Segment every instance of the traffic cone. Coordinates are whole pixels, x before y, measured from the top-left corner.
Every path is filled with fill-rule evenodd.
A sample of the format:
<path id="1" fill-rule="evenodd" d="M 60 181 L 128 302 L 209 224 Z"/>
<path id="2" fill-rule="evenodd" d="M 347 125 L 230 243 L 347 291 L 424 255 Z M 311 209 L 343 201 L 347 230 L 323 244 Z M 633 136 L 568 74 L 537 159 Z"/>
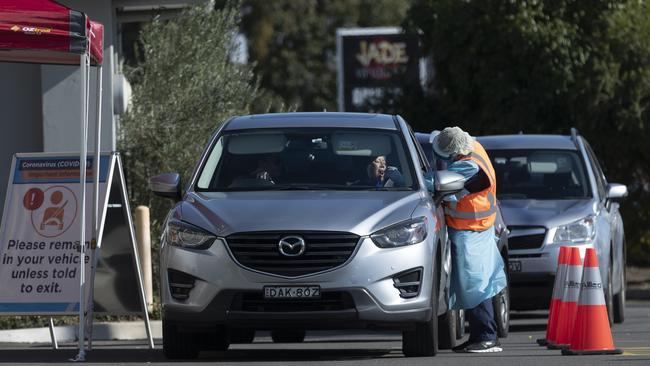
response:
<path id="1" fill-rule="evenodd" d="M 585 262 L 584 271 L 579 300 L 577 316 L 575 322 L 575 329 L 570 344 L 570 348 L 561 350 L 563 355 L 617 354 L 621 354 L 623 351 L 614 347 L 604 295 L 602 280 L 601 279 L 597 256 L 594 249 L 588 248 L 585 255 Z"/>
<path id="2" fill-rule="evenodd" d="M 544 338 L 536 339 L 539 346 L 546 346 L 550 343 L 555 343 L 555 334 L 557 326 L 557 322 L 559 313 L 559 305 L 562 299 L 563 289 L 563 284 L 565 280 L 567 263 L 568 263 L 568 246 L 561 246 L 558 258 L 558 262 L 552 295 L 549 308 L 549 314 L 547 324 L 546 337 Z"/>
<path id="3" fill-rule="evenodd" d="M 583 271 L 579 248 L 575 247 L 570 247 L 569 252 L 569 259 L 567 265 L 567 270 L 566 277 L 563 288 L 563 295 L 558 317 L 557 325 L 554 342 L 549 344 L 546 348 L 555 349 L 568 348 L 571 338 L 577 310 L 577 304 L 579 299 L 581 279 Z"/>

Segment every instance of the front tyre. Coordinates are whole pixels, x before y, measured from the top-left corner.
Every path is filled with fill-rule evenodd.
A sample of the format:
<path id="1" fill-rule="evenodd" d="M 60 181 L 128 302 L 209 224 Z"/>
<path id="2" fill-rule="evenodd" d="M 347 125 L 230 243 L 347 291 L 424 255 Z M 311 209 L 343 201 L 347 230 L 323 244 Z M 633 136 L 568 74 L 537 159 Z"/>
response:
<path id="1" fill-rule="evenodd" d="M 459 310 L 449 310 L 444 314 L 438 317 L 438 324 L 439 332 L 438 349 L 450 349 L 456 346 L 458 342 L 457 341 L 460 337 L 458 336 L 459 334 L 458 326 L 459 322 Z"/>
<path id="2" fill-rule="evenodd" d="M 417 323 L 414 330 L 404 331 L 403 333 L 402 342 L 403 354 L 407 357 L 423 357 L 434 356 L 437 354 L 438 348 L 437 338 L 438 326 L 437 316 L 433 315 L 430 321 L 422 323 Z"/>
<path id="3" fill-rule="evenodd" d="M 608 317 L 610 326 L 613 324 L 614 318 L 613 286 L 612 285 L 612 263 L 610 262 L 608 270 L 607 279 L 607 286 L 605 290 L 605 299 Z"/>
<path id="4" fill-rule="evenodd" d="M 438 286 L 439 276 L 436 274 L 439 269 L 439 259 L 438 257 L 433 277 L 432 304 L 432 315 L 429 321 L 415 324 L 415 329 L 403 331 L 402 340 L 402 346 L 403 354 L 407 357 L 423 357 L 436 356 L 438 349 L 438 318 L 437 314 L 438 302 Z"/>
<path id="5" fill-rule="evenodd" d="M 496 324 L 497 336 L 500 338 L 505 338 L 508 336 L 509 328 L 509 313 L 510 307 L 509 288 L 505 287 L 504 289 L 492 298 L 494 313 L 494 319 Z"/>
<path id="6" fill-rule="evenodd" d="M 162 324 L 163 338 L 163 352 L 166 358 L 171 359 L 196 359 L 200 351 L 200 339 L 196 333 L 184 332 L 180 332 L 176 325 L 167 321 L 163 318 Z"/>
<path id="7" fill-rule="evenodd" d="M 621 288 L 620 292 L 614 295 L 613 302 L 614 307 L 613 311 L 614 319 L 614 323 L 623 323 L 625 319 L 626 295 L 626 262 L 624 259 L 621 271 Z"/>

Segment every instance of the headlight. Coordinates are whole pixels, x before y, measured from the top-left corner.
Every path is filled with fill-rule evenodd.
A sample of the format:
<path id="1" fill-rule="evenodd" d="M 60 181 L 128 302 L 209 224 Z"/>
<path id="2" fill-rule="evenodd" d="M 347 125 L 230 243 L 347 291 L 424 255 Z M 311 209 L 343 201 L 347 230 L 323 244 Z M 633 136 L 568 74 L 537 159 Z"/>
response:
<path id="1" fill-rule="evenodd" d="M 216 238 L 216 237 L 205 231 L 197 227 L 184 222 L 173 220 L 174 221 L 169 221 L 165 229 L 165 236 L 168 244 L 175 246 L 196 249 L 206 249 L 210 247 Z"/>
<path id="2" fill-rule="evenodd" d="M 400 223 L 379 231 L 371 235 L 371 239 L 378 247 L 385 248 L 390 248 L 416 244 L 423 241 L 427 235 L 427 221 L 426 217 L 421 217 L 419 218 Z"/>
<path id="3" fill-rule="evenodd" d="M 556 230 L 553 241 L 555 243 L 576 243 L 587 242 L 593 240 L 595 236 L 594 217 L 592 216 L 587 216 L 587 217 L 567 225 L 559 226 Z"/>

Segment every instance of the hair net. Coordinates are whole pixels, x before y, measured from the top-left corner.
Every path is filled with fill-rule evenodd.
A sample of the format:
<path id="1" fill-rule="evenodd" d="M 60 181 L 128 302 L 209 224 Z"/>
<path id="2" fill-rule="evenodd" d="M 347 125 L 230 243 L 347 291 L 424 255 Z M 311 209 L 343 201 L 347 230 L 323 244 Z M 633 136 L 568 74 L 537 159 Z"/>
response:
<path id="1" fill-rule="evenodd" d="M 473 150 L 474 140 L 469 134 L 458 127 L 447 127 L 434 137 L 432 145 L 435 153 L 443 157 L 448 157 L 454 155 L 469 155 Z"/>

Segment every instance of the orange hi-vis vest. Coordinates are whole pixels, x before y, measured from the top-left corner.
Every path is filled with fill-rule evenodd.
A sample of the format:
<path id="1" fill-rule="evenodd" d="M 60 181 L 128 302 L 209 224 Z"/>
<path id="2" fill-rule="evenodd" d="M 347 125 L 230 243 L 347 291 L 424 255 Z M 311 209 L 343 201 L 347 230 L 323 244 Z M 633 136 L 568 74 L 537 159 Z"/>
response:
<path id="1" fill-rule="evenodd" d="M 475 141 L 473 153 L 464 157 L 459 160 L 470 160 L 476 163 L 486 174 L 490 183 L 489 187 L 481 191 L 468 194 L 461 198 L 456 202 L 446 202 L 444 210 L 446 218 L 447 225 L 457 230 L 462 230 L 483 231 L 488 229 L 493 226 L 496 218 L 497 203 L 496 202 L 496 183 L 495 172 L 488 156 L 481 144 Z"/>

